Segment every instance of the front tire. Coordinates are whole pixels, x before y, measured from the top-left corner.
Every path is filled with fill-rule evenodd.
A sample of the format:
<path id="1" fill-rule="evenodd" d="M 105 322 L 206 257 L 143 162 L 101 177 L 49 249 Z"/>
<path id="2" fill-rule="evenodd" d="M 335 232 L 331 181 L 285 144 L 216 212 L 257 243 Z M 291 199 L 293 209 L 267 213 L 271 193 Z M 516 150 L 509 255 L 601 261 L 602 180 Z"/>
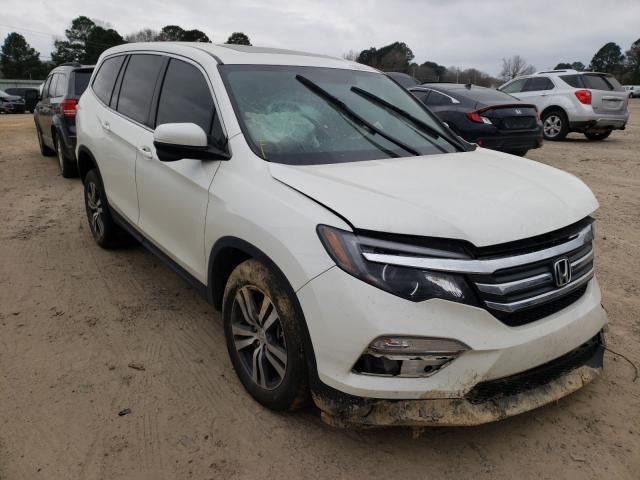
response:
<path id="1" fill-rule="evenodd" d="M 90 229 L 94 239 L 99 246 L 106 249 L 111 249 L 120 246 L 122 242 L 122 231 L 112 218 L 108 206 L 106 194 L 100 176 L 95 168 L 87 173 L 84 182 L 84 188 L 85 206 Z"/>
<path id="2" fill-rule="evenodd" d="M 56 154 L 58 159 L 61 175 L 65 178 L 72 178 L 77 176 L 76 168 L 73 164 L 67 157 L 65 153 L 64 147 L 60 135 L 55 135 L 54 139 L 56 148 Z"/>
<path id="3" fill-rule="evenodd" d="M 609 135 L 613 132 L 610 130 L 603 132 L 585 132 L 584 134 L 587 139 L 592 140 L 598 141 L 603 140 L 609 137 Z"/>
<path id="4" fill-rule="evenodd" d="M 303 407 L 308 402 L 309 392 L 306 357 L 303 346 L 302 319 L 298 318 L 294 304 L 282 280 L 264 264 L 251 258 L 237 266 L 228 279 L 223 298 L 223 319 L 228 352 L 237 375 L 245 388 L 253 398 L 266 407 L 278 411 L 289 411 Z"/>
<path id="5" fill-rule="evenodd" d="M 550 110 L 552 111 L 545 112 L 542 118 L 543 130 L 543 134 L 545 139 L 553 141 L 554 140 L 560 140 L 566 137 L 569 132 L 568 120 L 564 112 L 557 110 Z"/>

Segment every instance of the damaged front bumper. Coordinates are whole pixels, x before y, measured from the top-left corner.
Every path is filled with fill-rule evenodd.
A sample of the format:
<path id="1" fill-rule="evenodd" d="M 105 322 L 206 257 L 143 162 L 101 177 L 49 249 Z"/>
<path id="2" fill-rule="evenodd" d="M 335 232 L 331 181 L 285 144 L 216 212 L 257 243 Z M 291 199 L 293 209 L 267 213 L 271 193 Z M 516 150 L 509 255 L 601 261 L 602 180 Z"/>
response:
<path id="1" fill-rule="evenodd" d="M 408 426 L 420 427 L 433 426 L 471 426 L 496 421 L 534 409 L 559 399 L 576 391 L 596 378 L 603 369 L 604 338 L 601 332 L 586 343 L 557 359 L 519 374 L 478 384 L 462 398 L 419 400 L 387 400 L 362 398 L 344 394 L 330 389 L 321 389 L 313 392 L 314 401 L 322 413 L 322 419 L 328 424 L 339 427 Z"/>

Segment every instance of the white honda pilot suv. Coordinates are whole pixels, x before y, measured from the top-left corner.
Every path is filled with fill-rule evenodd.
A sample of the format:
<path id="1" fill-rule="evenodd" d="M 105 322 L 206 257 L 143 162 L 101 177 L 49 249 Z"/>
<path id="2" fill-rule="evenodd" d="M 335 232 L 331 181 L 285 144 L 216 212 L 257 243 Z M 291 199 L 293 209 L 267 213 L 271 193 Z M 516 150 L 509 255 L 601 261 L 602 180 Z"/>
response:
<path id="1" fill-rule="evenodd" d="M 85 187 L 86 212 L 95 241 L 104 248 L 116 247 L 127 233 L 139 240 L 222 311 L 228 354 L 241 382 L 256 400 L 273 410 L 295 410 L 312 398 L 326 421 L 336 425 L 471 425 L 500 419 L 556 400 L 594 379 L 602 369 L 604 313 L 594 272 L 592 213 L 599 207 L 591 191 L 574 176 L 540 163 L 474 146 L 461 140 L 409 93 L 384 74 L 363 65 L 329 57 L 275 49 L 195 43 L 150 43 L 121 45 L 103 52 L 78 109 L 77 165 Z"/>

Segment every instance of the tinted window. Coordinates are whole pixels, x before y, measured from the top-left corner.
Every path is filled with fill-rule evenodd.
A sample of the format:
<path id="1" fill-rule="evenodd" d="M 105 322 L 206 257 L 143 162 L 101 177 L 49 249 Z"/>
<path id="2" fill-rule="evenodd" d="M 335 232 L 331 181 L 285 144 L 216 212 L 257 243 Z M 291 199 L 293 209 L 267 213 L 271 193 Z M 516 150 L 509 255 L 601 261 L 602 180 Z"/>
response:
<path id="1" fill-rule="evenodd" d="M 102 64 L 93 82 L 92 88 L 99 99 L 104 103 L 109 105 L 114 85 L 122 63 L 125 57 L 123 55 L 106 59 Z"/>
<path id="2" fill-rule="evenodd" d="M 74 94 L 79 97 L 86 89 L 88 85 L 89 81 L 91 77 L 91 71 L 74 71 Z"/>
<path id="3" fill-rule="evenodd" d="M 42 89 L 42 96 L 43 98 L 47 98 L 48 96 L 48 90 L 53 77 L 53 75 L 50 75 L 47 79 Z"/>
<path id="4" fill-rule="evenodd" d="M 452 93 L 461 98 L 465 98 L 473 101 L 486 103 L 498 101 L 512 101 L 516 100 L 515 98 L 502 91 L 479 87 L 472 86 L 470 89 L 457 89 Z"/>
<path id="5" fill-rule="evenodd" d="M 428 96 L 428 92 L 416 90 L 412 90 L 411 93 L 422 102 L 425 104 Z"/>
<path id="6" fill-rule="evenodd" d="M 517 93 L 521 92 L 523 88 L 526 81 L 526 79 L 520 79 L 512 82 L 505 86 L 500 88 L 501 91 L 505 93 Z"/>
<path id="7" fill-rule="evenodd" d="M 53 97 L 55 96 L 56 86 L 59 76 L 58 74 L 53 74 L 55 75 L 52 75 L 51 81 L 48 88 L 47 95 L 49 97 Z"/>
<path id="8" fill-rule="evenodd" d="M 146 124 L 156 81 L 162 65 L 164 57 L 157 55 L 136 54 L 138 55 L 132 55 L 127 65 L 120 90 L 117 106 L 119 112 L 135 121 Z"/>
<path id="9" fill-rule="evenodd" d="M 440 106 L 449 105 L 453 103 L 451 99 L 447 96 L 440 93 L 432 90 L 429 94 L 427 99 L 426 104 L 430 106 Z"/>
<path id="10" fill-rule="evenodd" d="M 561 79 L 571 86 L 575 88 L 582 88 L 582 83 L 580 77 L 580 75 L 564 75 L 559 77 L 561 78 Z"/>
<path id="11" fill-rule="evenodd" d="M 211 129 L 211 121 L 215 110 L 213 100 L 207 84 L 202 74 L 195 66 L 179 60 L 172 59 L 169 64 L 164 81 L 157 112 L 156 125 L 167 123 L 194 123 L 200 126 L 205 132 L 209 133 Z"/>
<path id="12" fill-rule="evenodd" d="M 65 74 L 58 74 L 56 75 L 58 78 L 56 83 L 55 92 L 55 97 L 60 97 L 66 95 L 67 77 Z"/>
<path id="13" fill-rule="evenodd" d="M 554 86 L 550 79 L 546 77 L 534 77 L 528 79 L 523 90 L 524 91 L 538 91 L 551 90 Z"/>
<path id="14" fill-rule="evenodd" d="M 622 90 L 621 86 L 614 77 L 610 76 L 601 75 L 585 74 L 582 78 L 584 84 L 586 88 L 597 90 Z"/>

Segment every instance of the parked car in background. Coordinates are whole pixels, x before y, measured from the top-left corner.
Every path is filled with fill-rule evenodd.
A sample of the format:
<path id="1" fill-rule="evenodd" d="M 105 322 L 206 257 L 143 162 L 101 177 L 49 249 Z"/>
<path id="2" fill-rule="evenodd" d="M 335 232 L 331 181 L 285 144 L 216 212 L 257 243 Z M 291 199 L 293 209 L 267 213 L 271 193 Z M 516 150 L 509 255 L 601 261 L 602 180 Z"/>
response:
<path id="1" fill-rule="evenodd" d="M 476 143 L 482 147 L 502 151 L 521 156 L 525 155 L 528 150 L 540 147 L 542 143 L 542 129 L 536 106 L 525 103 L 514 97 L 496 90 L 468 84 L 438 83 L 434 84 L 425 84 L 408 88 L 412 93 L 455 132 L 466 141 Z"/>
<path id="2" fill-rule="evenodd" d="M 35 107 L 39 99 L 40 94 L 38 89 L 34 88 L 7 88 L 5 92 L 12 95 L 20 96 L 24 100 L 25 106 L 25 111 L 31 112 L 35 112 Z"/>
<path id="3" fill-rule="evenodd" d="M 25 113 L 25 102 L 20 96 L 16 95 L 12 95 L 5 91 L 0 90 L 0 113 Z"/>
<path id="4" fill-rule="evenodd" d="M 461 140 L 404 88 L 374 69 L 335 58 L 269 48 L 168 42 L 119 45 L 104 51 L 78 110 L 78 170 L 84 185 L 87 224 L 96 243 L 103 248 L 117 247 L 124 231 L 135 237 L 221 310 L 227 349 L 240 382 L 257 401 L 274 410 L 295 410 L 313 398 L 327 421 L 343 425 L 468 425 L 498 420 L 552 402 L 582 387 L 602 371 L 604 312 L 594 271 L 592 215 L 599 205 L 589 188 L 578 178 L 544 164 L 480 148 Z"/>
<path id="5" fill-rule="evenodd" d="M 629 98 L 633 98 L 640 97 L 640 85 L 625 85 L 624 87 L 627 92 L 628 92 L 629 96 Z"/>
<path id="6" fill-rule="evenodd" d="M 590 140 L 604 140 L 616 129 L 624 130 L 628 119 L 628 94 L 615 78 L 609 74 L 593 72 L 579 72 L 575 70 L 551 70 L 516 78 L 501 86 L 499 90 L 525 101 L 536 105 L 542 120 L 544 137 L 549 140 L 558 140 L 564 138 L 570 132 L 581 132 Z"/>
<path id="7" fill-rule="evenodd" d="M 34 116 L 36 131 L 41 153 L 46 156 L 57 155 L 61 173 L 63 177 L 68 178 L 76 174 L 75 148 L 76 144 L 76 109 L 79 98 L 86 89 L 94 67 L 77 64 L 64 64 L 53 69 L 49 74 L 42 88 L 42 97 L 35 107 Z"/>
<path id="8" fill-rule="evenodd" d="M 409 88 L 420 84 L 420 82 L 414 77 L 408 74 L 401 72 L 385 72 L 385 74 L 394 80 L 398 83 L 405 88 Z"/>

